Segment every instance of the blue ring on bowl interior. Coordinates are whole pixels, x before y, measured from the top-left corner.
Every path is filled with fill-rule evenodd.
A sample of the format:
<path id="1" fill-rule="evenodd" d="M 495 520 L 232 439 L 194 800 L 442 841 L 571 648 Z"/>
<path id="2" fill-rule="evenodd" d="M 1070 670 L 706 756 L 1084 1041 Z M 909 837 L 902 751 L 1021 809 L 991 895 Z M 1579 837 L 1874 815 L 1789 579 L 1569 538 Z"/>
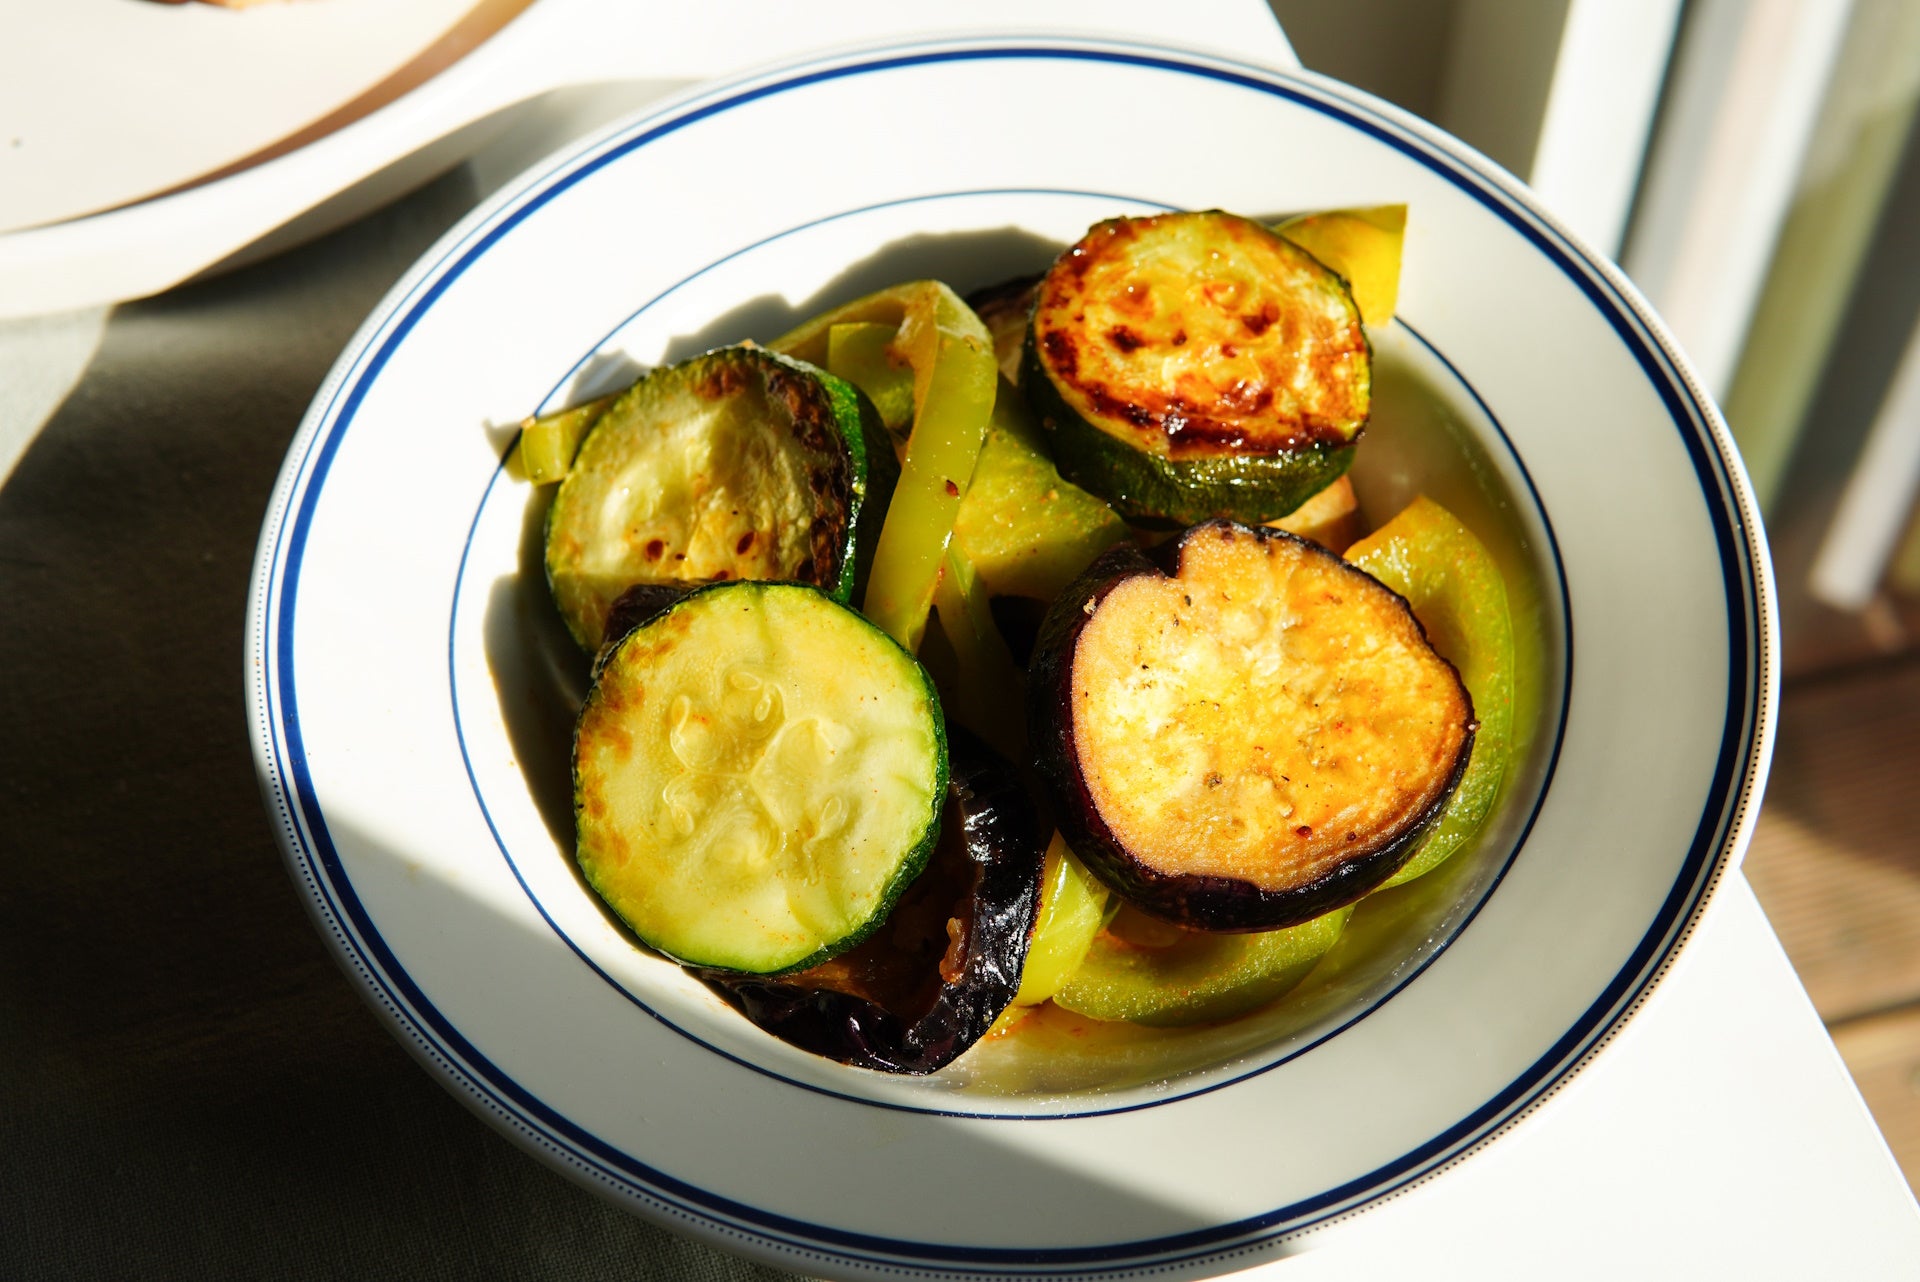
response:
<path id="1" fill-rule="evenodd" d="M 676 1023 L 608 973 L 557 923 L 528 883 L 500 831 L 473 769 L 455 681 L 456 626 L 472 542 L 496 487 L 507 474 L 504 459 L 479 499 L 462 554 L 449 614 L 448 647 L 449 688 L 456 735 L 475 801 L 514 879 L 547 926 L 589 970 L 647 1015 L 708 1051 L 743 1067 L 808 1091 L 870 1106 L 900 1111 L 985 1120 L 1058 1120 L 1120 1113 L 1164 1105 L 1223 1088 L 1281 1066 L 1342 1033 L 1385 1003 L 1425 971 L 1479 912 L 1517 856 L 1544 803 L 1564 734 L 1570 679 L 1563 679 L 1560 706 L 1553 721 L 1547 767 L 1522 829 L 1478 897 L 1448 930 L 1441 943 L 1353 1014 L 1274 1057 L 1228 1077 L 1156 1095 L 1141 1102 L 1070 1111 L 982 1113 L 951 1107 L 904 1104 L 869 1098 L 802 1081 L 729 1052 Z M 1015 195 L 1067 196 L 1098 201 L 1108 210 L 1132 207 L 1172 209 L 1163 203 L 1115 193 L 1026 188 L 969 190 L 926 194 L 842 211 L 782 230 L 695 269 L 633 310 L 574 363 L 542 401 L 542 410 L 621 330 L 681 289 L 725 263 L 774 242 L 824 224 L 906 204 Z M 1394 323 L 1411 335 L 1465 390 L 1494 429 L 1525 489 L 1524 496 L 1545 535 L 1562 620 L 1571 614 L 1557 540 L 1529 473 L 1491 407 L 1459 370 L 1402 317 Z M 1562 637 L 1561 670 L 1570 678 L 1572 633 L 1569 626 Z"/>
<path id="2" fill-rule="evenodd" d="M 292 472 L 293 521 L 279 521 L 263 554 L 261 687 L 271 785 L 282 810 L 288 854 L 332 932 L 331 942 L 405 1040 L 550 1159 L 711 1236 L 774 1249 L 783 1257 L 883 1266 L 906 1262 L 975 1276 L 1046 1268 L 1059 1274 L 1166 1268 L 1250 1251 L 1391 1194 L 1468 1151 L 1545 1096 L 1605 1038 L 1656 977 L 1718 877 L 1760 731 L 1764 653 L 1753 533 L 1702 401 L 1639 306 L 1546 220 L 1476 170 L 1385 115 L 1279 73 L 1135 48 L 1030 42 L 1000 47 L 935 46 L 854 61 L 813 64 L 659 117 L 644 117 L 595 154 L 563 161 L 512 202 L 478 215 L 355 342 L 356 356 L 313 421 L 319 424 Z M 1106 62 L 1208 78 L 1292 101 L 1370 135 L 1451 182 L 1520 233 L 1582 290 L 1635 355 L 1674 420 L 1712 513 L 1726 594 L 1730 643 L 1728 718 L 1701 820 L 1673 888 L 1629 961 L 1571 1029 L 1504 1090 L 1448 1131 L 1350 1184 L 1255 1217 L 1172 1237 L 1089 1248 L 1001 1250 L 884 1239 L 786 1220 L 682 1184 L 581 1132 L 485 1060 L 419 992 L 373 928 L 343 872 L 306 765 L 293 682 L 294 611 L 304 546 L 323 478 L 365 391 L 408 332 L 454 278 L 542 202 L 606 163 L 668 133 L 738 104 L 826 80 L 934 62 L 1047 59 Z M 276 725 L 285 749 L 274 751 Z"/>

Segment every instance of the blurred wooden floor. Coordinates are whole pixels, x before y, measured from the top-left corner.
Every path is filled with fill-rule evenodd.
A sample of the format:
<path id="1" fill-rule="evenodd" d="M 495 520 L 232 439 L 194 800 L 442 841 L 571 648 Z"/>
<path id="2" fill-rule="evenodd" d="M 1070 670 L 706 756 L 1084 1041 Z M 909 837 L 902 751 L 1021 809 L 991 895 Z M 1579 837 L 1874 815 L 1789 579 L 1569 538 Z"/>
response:
<path id="1" fill-rule="evenodd" d="M 1830 669 L 1788 679 L 1782 691 L 1780 727 L 1766 800 L 1743 868 L 1911 1185 L 1920 1191 L 1920 656 L 1904 658 Z"/>

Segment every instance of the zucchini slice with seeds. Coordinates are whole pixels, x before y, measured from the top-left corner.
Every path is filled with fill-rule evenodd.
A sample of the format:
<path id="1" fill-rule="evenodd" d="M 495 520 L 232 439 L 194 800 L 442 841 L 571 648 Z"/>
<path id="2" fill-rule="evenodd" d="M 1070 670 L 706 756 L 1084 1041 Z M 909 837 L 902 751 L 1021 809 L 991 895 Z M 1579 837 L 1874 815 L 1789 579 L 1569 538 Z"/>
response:
<path id="1" fill-rule="evenodd" d="M 1454 667 L 1433 649 L 1403 597 L 1323 548 L 1278 530 L 1213 521 L 1192 528 L 1148 554 L 1124 545 L 1105 554 L 1055 603 L 1042 627 L 1029 680 L 1029 722 L 1034 748 L 1068 841 L 1089 867 L 1130 903 L 1167 921 L 1201 930 L 1265 930 L 1300 924 L 1360 898 L 1395 874 L 1442 810 L 1469 760 L 1475 727 L 1471 700 Z"/>
<path id="2" fill-rule="evenodd" d="M 946 728 L 931 681 L 914 658 L 860 615 L 811 586 L 782 583 L 731 582 L 700 588 L 648 616 L 604 655 L 576 727 L 574 759 L 576 859 L 588 883 L 643 942 L 683 963 L 763 975 L 805 968 L 851 947 L 876 927 L 928 861 L 947 788 Z"/>
<path id="3" fill-rule="evenodd" d="M 900 898 L 883 927 L 850 951 L 803 972 L 776 979 L 703 970 L 693 972 L 759 1027 L 792 1045 L 857 1067 L 917 1075 L 947 1065 L 984 1036 L 1018 991 L 1035 926 L 1043 866 L 1042 831 L 1019 771 L 960 731 L 953 738 L 952 771 L 940 840 L 928 868 Z"/>
<path id="4" fill-rule="evenodd" d="M 589 652 L 600 649 L 608 610 L 621 593 L 636 583 L 696 583 L 729 579 L 790 580 L 816 585 L 842 601 L 854 599 L 875 545 L 899 465 L 875 409 L 853 386 L 816 368 L 757 347 L 720 349 L 647 375 L 610 405 L 593 425 L 556 492 L 546 522 L 545 566 L 553 599 L 575 640 Z"/>
<path id="5" fill-rule="evenodd" d="M 1053 452 L 1064 477 L 1112 503 L 1125 518 L 1180 526 L 1220 515 L 1251 523 L 1279 519 L 1344 473 L 1371 408 L 1371 351 L 1347 283 L 1308 253 L 1257 222 L 1216 211 L 1103 221 L 1055 261 L 1040 285 L 1030 323 L 1022 388 L 1054 439 Z"/>

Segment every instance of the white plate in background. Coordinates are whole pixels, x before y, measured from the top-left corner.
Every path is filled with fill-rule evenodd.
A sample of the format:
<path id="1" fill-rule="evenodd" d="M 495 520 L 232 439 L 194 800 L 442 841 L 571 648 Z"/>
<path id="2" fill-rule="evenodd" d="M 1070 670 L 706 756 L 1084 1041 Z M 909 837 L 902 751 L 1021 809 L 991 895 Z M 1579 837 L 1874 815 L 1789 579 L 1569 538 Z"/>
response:
<path id="1" fill-rule="evenodd" d="M 1293 54 L 1264 0 L 1190 0 L 1176 11 L 1154 0 L 1034 5 L 1027 0 L 837 0 L 822 6 L 778 0 L 707 0 L 692 6 L 608 0 L 279 0 L 241 11 L 136 0 L 0 0 L 0 217 L 0 319 L 69 310 L 153 294 L 203 274 L 249 262 L 337 227 L 488 148 L 488 172 L 502 178 L 576 137 L 686 84 L 840 44 L 977 31 L 1047 30 L 1195 44 L 1282 66 L 1294 66 Z"/>

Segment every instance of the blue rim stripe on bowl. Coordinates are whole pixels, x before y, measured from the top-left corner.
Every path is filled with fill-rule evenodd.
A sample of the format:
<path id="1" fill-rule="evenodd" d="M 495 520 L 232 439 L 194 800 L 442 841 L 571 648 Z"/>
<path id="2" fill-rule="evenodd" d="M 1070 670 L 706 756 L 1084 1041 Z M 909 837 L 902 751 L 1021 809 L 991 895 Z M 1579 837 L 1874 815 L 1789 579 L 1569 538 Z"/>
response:
<path id="1" fill-rule="evenodd" d="M 424 1050 L 427 1026 L 462 1065 L 440 1062 L 460 1086 L 497 1112 L 503 1095 L 520 1106 L 516 1124 L 562 1161 L 582 1161 L 588 1152 L 635 1172 L 626 1178 L 604 1168 L 584 1172 L 698 1226 L 799 1254 L 857 1263 L 918 1263 L 1049 1266 L 1049 1272 L 1072 1273 L 1079 1266 L 1162 1266 L 1245 1250 L 1385 1196 L 1455 1159 L 1543 1098 L 1609 1034 L 1657 976 L 1719 873 L 1717 857 L 1731 836 L 1761 728 L 1759 591 L 1750 550 L 1757 543 L 1707 414 L 1662 340 L 1636 304 L 1543 219 L 1474 167 L 1426 143 L 1399 123 L 1272 72 L 1115 46 L 1033 44 L 1005 47 L 927 47 L 911 52 L 811 67 L 696 102 L 665 118 L 647 117 L 594 154 L 563 162 L 510 204 L 480 216 L 399 299 L 386 305 L 371 335 L 356 342 L 351 388 L 323 408 L 289 491 L 299 501 L 291 524 L 272 528 L 262 553 L 266 571 L 262 648 L 277 650 L 276 665 L 263 676 L 272 786 L 299 811 L 286 817 L 289 858 L 322 876 L 310 881 L 335 929 L 335 941 L 358 973 Z M 1382 140 L 1463 190 L 1524 235 L 1579 285 L 1630 347 L 1668 407 L 1713 511 L 1729 615 L 1730 651 L 1728 722 L 1702 819 L 1673 890 L 1627 965 L 1561 1041 L 1476 1113 L 1419 1149 L 1339 1189 L 1256 1218 L 1169 1238 L 1085 1249 L 1005 1251 L 872 1238 L 784 1220 L 680 1184 L 578 1131 L 485 1060 L 427 1001 L 386 948 L 344 876 L 306 767 L 292 678 L 293 624 L 303 546 L 323 479 L 363 393 L 409 331 L 451 281 L 534 209 L 595 169 L 665 134 L 742 103 L 827 80 L 937 61 L 1047 59 L 1103 61 L 1207 78 L 1290 100 Z M 578 1149 L 564 1154 L 550 1142 L 561 1134 Z"/>

